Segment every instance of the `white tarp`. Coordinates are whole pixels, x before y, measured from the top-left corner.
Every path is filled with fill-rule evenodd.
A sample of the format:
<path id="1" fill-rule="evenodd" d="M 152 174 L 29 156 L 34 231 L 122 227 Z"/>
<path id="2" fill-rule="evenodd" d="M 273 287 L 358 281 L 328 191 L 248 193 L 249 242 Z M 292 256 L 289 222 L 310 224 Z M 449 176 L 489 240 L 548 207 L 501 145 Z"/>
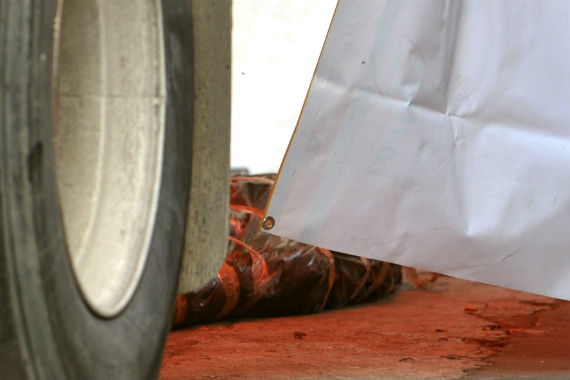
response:
<path id="1" fill-rule="evenodd" d="M 439 272 L 466 279 L 489 283 L 565 299 L 570 299 L 570 110 L 570 2 L 561 0 L 482 1 L 340 0 L 295 133 L 282 167 L 267 213 L 276 220 L 272 233 L 330 249 Z"/>

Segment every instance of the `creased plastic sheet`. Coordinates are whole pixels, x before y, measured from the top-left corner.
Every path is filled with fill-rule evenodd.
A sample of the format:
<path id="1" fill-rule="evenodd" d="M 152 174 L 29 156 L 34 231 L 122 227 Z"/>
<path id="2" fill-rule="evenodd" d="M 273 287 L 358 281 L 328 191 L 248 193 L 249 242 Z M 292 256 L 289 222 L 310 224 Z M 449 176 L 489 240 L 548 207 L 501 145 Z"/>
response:
<path id="1" fill-rule="evenodd" d="M 285 159 L 266 214 L 276 218 L 272 233 L 321 247 L 434 271 L 466 279 L 489 283 L 565 299 L 570 299 L 570 184 L 570 34 L 568 1 L 356 1 L 340 0 L 296 130 Z"/>

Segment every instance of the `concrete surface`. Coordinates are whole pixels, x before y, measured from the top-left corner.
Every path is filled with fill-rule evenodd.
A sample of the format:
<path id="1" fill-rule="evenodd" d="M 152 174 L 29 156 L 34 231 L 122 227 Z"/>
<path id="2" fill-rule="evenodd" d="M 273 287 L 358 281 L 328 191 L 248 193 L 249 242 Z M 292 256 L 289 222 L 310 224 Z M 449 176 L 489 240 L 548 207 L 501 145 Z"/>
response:
<path id="1" fill-rule="evenodd" d="M 566 379 L 570 378 L 570 306 L 568 302 L 493 286 L 440 276 L 428 289 L 403 286 L 395 295 L 371 304 L 306 316 L 237 321 L 201 326 L 171 333 L 167 345 L 160 378 L 164 380 L 171 379 L 456 379 L 519 379 L 523 378 Z"/>

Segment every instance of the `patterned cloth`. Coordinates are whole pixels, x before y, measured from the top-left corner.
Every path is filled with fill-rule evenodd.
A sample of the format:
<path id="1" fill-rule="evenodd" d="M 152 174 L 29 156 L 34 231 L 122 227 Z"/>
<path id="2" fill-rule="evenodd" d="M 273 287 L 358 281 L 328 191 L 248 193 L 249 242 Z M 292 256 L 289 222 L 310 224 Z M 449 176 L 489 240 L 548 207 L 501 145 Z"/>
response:
<path id="1" fill-rule="evenodd" d="M 400 265 L 353 256 L 316 247 L 268 234 L 259 230 L 266 204 L 275 180 L 275 175 L 259 176 L 238 176 L 231 179 L 230 232 L 227 256 L 217 276 L 200 290 L 178 295 L 174 323 L 174 328 L 217 321 L 227 318 L 250 317 L 263 317 L 312 313 L 371 300 L 391 294 L 401 281 Z"/>

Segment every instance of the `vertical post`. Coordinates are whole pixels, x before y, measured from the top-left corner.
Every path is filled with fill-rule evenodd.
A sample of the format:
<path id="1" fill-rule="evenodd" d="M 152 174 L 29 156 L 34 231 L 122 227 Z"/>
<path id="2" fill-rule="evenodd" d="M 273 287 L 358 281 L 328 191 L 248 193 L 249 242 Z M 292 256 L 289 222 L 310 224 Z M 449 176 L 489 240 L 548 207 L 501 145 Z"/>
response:
<path id="1" fill-rule="evenodd" d="M 192 177 L 185 250 L 180 275 L 179 292 L 183 293 L 199 289 L 218 273 L 226 254 L 227 246 L 229 203 L 229 169 L 231 106 L 231 39 L 232 9 L 231 0 L 190 0 L 193 20 L 195 87 L 194 112 L 194 132 L 192 166 Z"/>

